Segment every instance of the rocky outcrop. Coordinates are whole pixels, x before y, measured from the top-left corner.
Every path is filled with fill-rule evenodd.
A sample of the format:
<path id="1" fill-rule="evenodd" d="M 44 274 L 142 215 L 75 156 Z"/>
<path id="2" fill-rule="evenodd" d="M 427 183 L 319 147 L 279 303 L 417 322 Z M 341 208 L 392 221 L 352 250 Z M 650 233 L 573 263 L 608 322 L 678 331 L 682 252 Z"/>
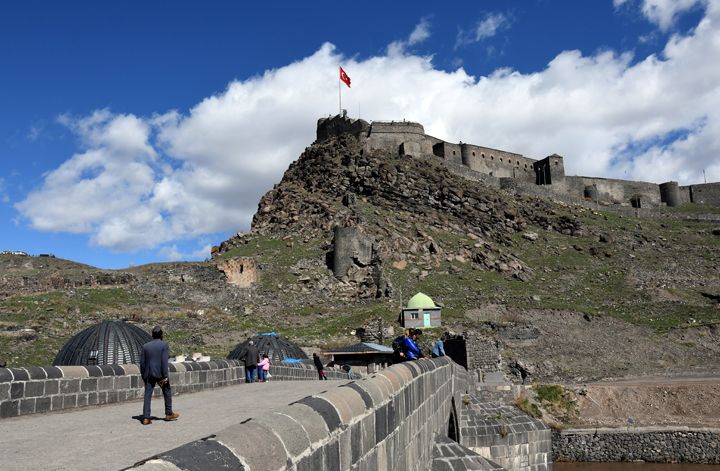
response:
<path id="1" fill-rule="evenodd" d="M 390 284 L 383 272 L 382 262 L 376 249 L 375 241 L 364 233 L 358 226 L 346 227 L 336 226 L 334 230 L 333 249 L 333 272 L 336 278 L 353 284 L 356 288 L 358 297 L 363 298 L 373 297 L 377 298 L 388 297 L 392 296 L 392 289 Z"/>

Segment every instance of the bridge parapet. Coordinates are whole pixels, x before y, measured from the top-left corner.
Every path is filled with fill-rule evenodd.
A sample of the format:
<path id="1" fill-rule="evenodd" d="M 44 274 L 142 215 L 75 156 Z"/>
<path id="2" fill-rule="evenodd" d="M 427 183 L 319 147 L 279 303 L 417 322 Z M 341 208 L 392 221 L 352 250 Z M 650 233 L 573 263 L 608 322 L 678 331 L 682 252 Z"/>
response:
<path id="1" fill-rule="evenodd" d="M 146 471 L 176 469 L 290 469 L 298 471 L 375 470 L 399 469 L 408 470 L 430 469 L 436 436 L 450 436 L 459 442 L 459 432 L 456 405 L 461 406 L 462 396 L 470 391 L 471 382 L 466 370 L 445 356 L 434 360 L 407 362 L 392 366 L 376 374 L 301 400 L 264 415 L 224 429 L 208 439 L 192 442 L 138 464 L 135 468 Z"/>
<path id="2" fill-rule="evenodd" d="M 24 415 L 136 400 L 143 397 L 144 385 L 139 370 L 139 364 L 124 365 L 58 366 L 15 368 L 0 368 L 0 419 Z M 196 392 L 206 389 L 232 385 L 244 382 L 244 368 L 237 360 L 215 360 L 206 362 L 186 362 L 169 364 L 170 380 L 174 394 Z M 283 366 L 272 365 L 273 381 L 305 380 L 318 378 L 314 366 L 300 364 Z M 346 373 L 326 369 L 326 376 L 332 379 L 346 379 Z M 159 396 L 162 392 L 157 388 L 154 395 Z"/>

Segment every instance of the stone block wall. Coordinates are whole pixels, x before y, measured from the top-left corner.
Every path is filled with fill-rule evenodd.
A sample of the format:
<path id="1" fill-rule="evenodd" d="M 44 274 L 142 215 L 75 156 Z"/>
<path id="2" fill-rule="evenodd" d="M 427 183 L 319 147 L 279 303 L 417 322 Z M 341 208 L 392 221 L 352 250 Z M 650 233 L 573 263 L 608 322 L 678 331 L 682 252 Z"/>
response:
<path id="1" fill-rule="evenodd" d="M 462 163 L 475 171 L 493 176 L 498 178 L 503 177 L 510 177 L 533 182 L 535 181 L 535 172 L 532 165 L 537 161 L 518 154 L 490 148 L 468 144 L 461 144 Z"/>
<path id="2" fill-rule="evenodd" d="M 660 186 L 654 183 L 629 181 L 612 179 L 575 176 L 565 178 L 564 184 L 557 185 L 553 181 L 553 186 L 556 192 L 566 193 L 577 198 L 583 198 L 584 196 L 586 187 L 592 187 L 596 189 L 597 193 L 597 198 L 599 202 L 615 204 L 629 204 L 634 195 L 639 195 L 643 206 L 657 207 L 661 204 L 660 191 Z"/>
<path id="3" fill-rule="evenodd" d="M 720 206 L 720 183 L 708 183 L 704 184 L 699 184 L 686 187 L 680 187 L 680 189 L 688 192 L 688 201 L 683 202 L 692 202 L 700 204 L 704 204 L 717 207 Z"/>
<path id="4" fill-rule="evenodd" d="M 483 374 L 499 371 L 503 369 L 501 362 L 501 352 L 497 341 L 494 337 L 473 332 L 464 332 L 464 336 L 466 340 L 467 361 L 468 370 L 475 376 L 477 381 L 482 381 Z"/>
<path id="5" fill-rule="evenodd" d="M 436 435 L 448 436 L 448 428 L 462 403 L 461 398 L 471 387 L 470 377 L 465 370 L 446 357 L 431 360 L 410 362 L 394 365 L 376 374 L 304 399 L 264 415 L 222 430 L 209 439 L 192 442 L 152 458 L 136 467 L 144 471 L 174 469 L 186 469 L 191 462 L 193 469 L 290 469 L 298 471 L 374 470 L 428 470 L 431 466 Z"/>
<path id="6" fill-rule="evenodd" d="M 515 471 L 544 471 L 552 469 L 552 435 L 550 429 L 539 420 L 526 415 L 514 407 L 496 403 L 482 401 L 476 397 L 468 396 L 469 402 L 461 414 L 461 443 L 473 451 L 508 469 Z"/>
<path id="7" fill-rule="evenodd" d="M 553 460 L 558 461 L 598 461 L 603 462 L 626 461 L 640 461 L 665 463 L 680 462 L 711 464 L 720 464 L 720 429 L 691 429 L 686 427 L 673 429 L 648 427 L 633 429 L 598 429 L 566 430 L 553 433 Z"/>
<path id="8" fill-rule="evenodd" d="M 0 368 L 0 419 L 32 414 L 142 399 L 144 392 L 144 385 L 137 364 L 126 365 L 29 367 L 25 368 Z M 173 363 L 169 364 L 171 385 L 174 394 L 195 392 L 244 382 L 244 368 L 237 360 L 217 360 L 206 362 L 195 362 Z M 306 380 L 318 378 L 314 366 L 301 364 L 284 366 L 271 366 L 272 381 Z M 346 373 L 338 371 L 326 370 L 326 376 L 331 379 L 346 379 Z M 156 387 L 155 394 L 160 396 L 161 390 Z"/>

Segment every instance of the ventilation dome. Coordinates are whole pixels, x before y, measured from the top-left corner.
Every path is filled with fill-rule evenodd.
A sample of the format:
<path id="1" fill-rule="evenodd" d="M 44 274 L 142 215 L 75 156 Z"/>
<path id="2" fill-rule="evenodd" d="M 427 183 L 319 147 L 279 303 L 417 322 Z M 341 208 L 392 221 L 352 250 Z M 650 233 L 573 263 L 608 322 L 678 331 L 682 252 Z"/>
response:
<path id="1" fill-rule="evenodd" d="M 257 334 L 252 339 L 257 347 L 260 355 L 267 354 L 272 363 L 278 362 L 284 359 L 308 359 L 308 357 L 299 346 L 281 337 L 272 331 L 271 333 Z M 244 349 L 247 348 L 249 340 L 242 342 L 228 355 L 228 359 L 240 360 L 239 359 Z"/>
<path id="2" fill-rule="evenodd" d="M 104 321 L 78 333 L 67 342 L 58 353 L 53 363 L 58 366 L 87 365 L 139 364 L 143 345 L 152 339 L 150 334 L 136 326 L 122 321 Z"/>

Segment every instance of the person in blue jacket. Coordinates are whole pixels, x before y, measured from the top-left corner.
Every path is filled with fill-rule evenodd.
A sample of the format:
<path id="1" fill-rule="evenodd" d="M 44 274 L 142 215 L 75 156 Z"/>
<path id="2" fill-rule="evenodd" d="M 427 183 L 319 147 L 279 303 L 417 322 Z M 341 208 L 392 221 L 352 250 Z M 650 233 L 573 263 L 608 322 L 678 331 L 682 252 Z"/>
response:
<path id="1" fill-rule="evenodd" d="M 410 335 L 404 338 L 401 346 L 403 354 L 406 360 L 415 360 L 421 358 L 425 358 L 423 354 L 417 343 L 418 338 L 422 335 L 422 331 L 419 329 L 410 329 Z"/>

